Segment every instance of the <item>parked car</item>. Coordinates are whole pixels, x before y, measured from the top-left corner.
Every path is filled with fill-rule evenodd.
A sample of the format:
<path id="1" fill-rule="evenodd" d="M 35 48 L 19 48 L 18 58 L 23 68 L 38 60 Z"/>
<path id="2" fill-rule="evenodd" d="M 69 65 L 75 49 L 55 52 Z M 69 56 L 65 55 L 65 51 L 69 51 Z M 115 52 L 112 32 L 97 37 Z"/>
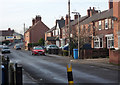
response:
<path id="1" fill-rule="evenodd" d="M 46 51 L 49 51 L 49 49 L 58 49 L 60 48 L 56 45 L 50 45 L 46 46 Z"/>
<path id="2" fill-rule="evenodd" d="M 32 51 L 32 55 L 38 55 L 36 54 L 45 55 L 45 52 L 43 48 L 39 46 L 35 46 L 37 47 L 33 47 Z"/>
<path id="3" fill-rule="evenodd" d="M 1 50 L 2 53 L 10 53 L 10 51 L 9 47 L 5 46 L 3 46 Z"/>
<path id="4" fill-rule="evenodd" d="M 21 50 L 21 46 L 18 44 L 17 44 L 13 47 L 17 50 Z"/>
<path id="5" fill-rule="evenodd" d="M 3 45 L 0 45 L 0 52 L 3 47 Z"/>

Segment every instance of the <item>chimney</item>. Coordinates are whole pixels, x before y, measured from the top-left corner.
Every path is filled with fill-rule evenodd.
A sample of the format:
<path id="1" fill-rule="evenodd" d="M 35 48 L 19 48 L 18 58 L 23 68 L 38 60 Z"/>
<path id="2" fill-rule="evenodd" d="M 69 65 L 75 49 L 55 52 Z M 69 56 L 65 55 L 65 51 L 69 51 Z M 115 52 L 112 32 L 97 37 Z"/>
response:
<path id="1" fill-rule="evenodd" d="M 113 0 L 113 16 L 118 17 L 116 18 L 120 18 L 120 0 Z"/>
<path id="2" fill-rule="evenodd" d="M 62 15 L 61 20 L 64 20 L 63 16 Z"/>
<path id="3" fill-rule="evenodd" d="M 109 9 L 113 8 L 113 0 L 109 0 Z"/>
<path id="4" fill-rule="evenodd" d="M 8 31 L 11 31 L 11 28 L 8 28 Z"/>
<path id="5" fill-rule="evenodd" d="M 89 18 L 90 16 L 91 6 L 87 11 L 87 14 Z"/>
<path id="6" fill-rule="evenodd" d="M 88 17 L 90 17 L 95 14 L 98 13 L 97 9 L 96 11 L 94 6 L 92 10 L 91 7 L 87 10 Z"/>
<path id="7" fill-rule="evenodd" d="M 65 25 L 68 25 L 68 15 L 66 15 Z"/>
<path id="8" fill-rule="evenodd" d="M 35 19 L 36 24 L 38 21 L 41 21 L 41 16 L 39 15 L 37 15 Z"/>
<path id="9" fill-rule="evenodd" d="M 36 24 L 35 23 L 35 19 L 32 19 L 32 25 Z"/>
<path id="10" fill-rule="evenodd" d="M 74 20 L 78 19 L 78 16 L 78 15 L 74 15 Z M 79 15 L 79 17 L 81 17 L 81 15 Z"/>

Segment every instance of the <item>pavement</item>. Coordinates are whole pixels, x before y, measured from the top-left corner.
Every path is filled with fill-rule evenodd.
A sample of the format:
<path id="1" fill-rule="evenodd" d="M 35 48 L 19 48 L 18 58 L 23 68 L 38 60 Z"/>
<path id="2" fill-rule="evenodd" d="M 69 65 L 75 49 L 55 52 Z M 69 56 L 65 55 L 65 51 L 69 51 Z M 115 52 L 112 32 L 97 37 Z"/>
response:
<path id="1" fill-rule="evenodd" d="M 71 63 L 75 63 L 84 64 L 88 64 L 93 66 L 97 66 L 103 68 L 114 70 L 116 70 L 120 71 L 120 66 L 109 63 L 109 58 L 104 58 L 90 59 L 73 59 L 73 57 L 63 56 L 56 55 L 52 54 L 46 54 L 47 56 L 56 57 L 68 57 L 69 58 Z"/>

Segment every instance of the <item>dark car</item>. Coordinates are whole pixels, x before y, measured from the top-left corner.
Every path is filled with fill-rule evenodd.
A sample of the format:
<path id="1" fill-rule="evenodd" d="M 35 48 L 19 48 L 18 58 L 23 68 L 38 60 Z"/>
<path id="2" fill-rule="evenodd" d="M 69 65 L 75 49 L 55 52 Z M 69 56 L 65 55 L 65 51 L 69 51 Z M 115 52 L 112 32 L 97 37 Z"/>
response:
<path id="1" fill-rule="evenodd" d="M 21 46 L 18 44 L 17 44 L 13 47 L 17 50 L 21 50 Z"/>
<path id="2" fill-rule="evenodd" d="M 43 48 L 38 46 L 37 47 L 33 47 L 32 51 L 32 55 L 39 55 L 37 54 L 41 55 L 45 55 L 45 52 Z"/>

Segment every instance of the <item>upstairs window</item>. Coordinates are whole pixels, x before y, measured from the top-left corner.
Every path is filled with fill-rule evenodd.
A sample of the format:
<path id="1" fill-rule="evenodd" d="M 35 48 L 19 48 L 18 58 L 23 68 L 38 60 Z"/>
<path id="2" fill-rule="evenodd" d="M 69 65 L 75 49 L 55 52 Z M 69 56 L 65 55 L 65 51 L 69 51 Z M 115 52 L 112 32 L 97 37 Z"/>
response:
<path id="1" fill-rule="evenodd" d="M 108 19 L 105 19 L 105 29 L 108 29 Z"/>
<path id="2" fill-rule="evenodd" d="M 118 46 L 120 49 L 120 35 L 118 38 Z"/>
<path id="3" fill-rule="evenodd" d="M 99 30 L 103 29 L 102 28 L 102 23 L 103 22 L 99 21 Z"/>
<path id="4" fill-rule="evenodd" d="M 91 30 L 91 26 L 89 24 L 88 26 L 88 32 L 92 31 Z"/>
<path id="5" fill-rule="evenodd" d="M 109 21 L 109 27 L 107 28 L 111 29 L 112 27 L 112 22 L 110 18 Z"/>
<path id="6" fill-rule="evenodd" d="M 112 29 L 114 29 L 114 21 L 112 19 Z"/>
<path id="7" fill-rule="evenodd" d="M 53 32 L 53 37 L 55 34 L 53 30 Z"/>
<path id="8" fill-rule="evenodd" d="M 86 32 L 86 26 L 83 26 L 83 32 Z"/>
<path id="9" fill-rule="evenodd" d="M 81 29 L 82 32 L 84 27 L 84 26 L 82 24 Z"/>

